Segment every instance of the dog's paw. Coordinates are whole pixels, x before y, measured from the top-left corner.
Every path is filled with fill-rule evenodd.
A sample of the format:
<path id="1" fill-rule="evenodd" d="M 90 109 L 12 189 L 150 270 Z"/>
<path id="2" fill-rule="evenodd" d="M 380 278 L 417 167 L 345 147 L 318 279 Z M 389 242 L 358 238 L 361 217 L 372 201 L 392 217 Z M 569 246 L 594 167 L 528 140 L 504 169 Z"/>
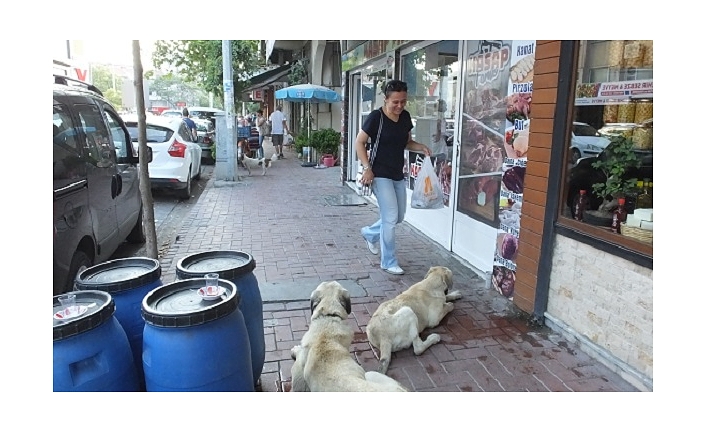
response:
<path id="1" fill-rule="evenodd" d="M 462 295 L 460 291 L 456 290 L 446 295 L 446 300 L 448 301 L 452 301 L 457 300 L 462 298 Z"/>
<path id="2" fill-rule="evenodd" d="M 425 343 L 434 344 L 439 343 L 441 340 L 441 338 L 439 334 L 435 333 L 431 333 L 427 338 L 425 341 Z"/>

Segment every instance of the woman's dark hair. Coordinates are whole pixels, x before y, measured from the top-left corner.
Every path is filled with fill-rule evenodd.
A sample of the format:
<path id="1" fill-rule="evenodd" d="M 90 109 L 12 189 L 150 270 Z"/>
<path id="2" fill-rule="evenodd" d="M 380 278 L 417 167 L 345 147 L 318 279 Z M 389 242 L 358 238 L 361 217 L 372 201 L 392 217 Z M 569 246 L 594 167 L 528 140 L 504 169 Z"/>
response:
<path id="1" fill-rule="evenodd" d="M 260 109 L 256 111 L 258 112 L 256 113 L 263 114 L 263 110 Z"/>
<path id="2" fill-rule="evenodd" d="M 386 99 L 391 92 L 407 92 L 407 86 L 406 82 L 399 80 L 389 80 L 386 84 L 384 88 L 384 92 Z"/>

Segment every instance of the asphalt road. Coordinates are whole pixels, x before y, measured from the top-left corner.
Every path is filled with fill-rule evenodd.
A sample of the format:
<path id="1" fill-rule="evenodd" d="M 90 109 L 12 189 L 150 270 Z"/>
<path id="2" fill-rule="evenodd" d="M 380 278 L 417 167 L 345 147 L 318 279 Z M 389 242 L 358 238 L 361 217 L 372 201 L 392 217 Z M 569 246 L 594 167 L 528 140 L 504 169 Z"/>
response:
<path id="1" fill-rule="evenodd" d="M 163 252 L 167 251 L 176 237 L 184 219 L 198 200 L 206 185 L 213 173 L 214 165 L 207 165 L 203 164 L 201 178 L 192 183 L 192 197 L 187 200 L 181 200 L 174 192 L 167 190 L 153 189 L 154 211 L 159 258 Z M 142 244 L 132 244 L 124 242 L 109 259 L 115 259 L 146 255 L 146 246 Z"/>

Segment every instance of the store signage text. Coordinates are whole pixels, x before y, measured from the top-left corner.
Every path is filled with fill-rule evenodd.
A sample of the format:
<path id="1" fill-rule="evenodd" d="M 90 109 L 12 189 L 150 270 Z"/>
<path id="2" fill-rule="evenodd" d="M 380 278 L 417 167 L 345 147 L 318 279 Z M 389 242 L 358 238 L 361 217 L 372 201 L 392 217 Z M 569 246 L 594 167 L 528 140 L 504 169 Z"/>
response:
<path id="1" fill-rule="evenodd" d="M 500 229 L 518 238 L 519 238 L 519 230 L 515 228 L 508 226 L 502 223 L 500 225 Z"/>
<path id="2" fill-rule="evenodd" d="M 516 269 L 516 264 L 513 262 L 500 256 L 496 253 L 495 257 L 495 261 L 509 269 L 513 271 L 517 270 Z"/>
<path id="3" fill-rule="evenodd" d="M 512 85 L 512 93 L 531 93 L 533 90 L 533 82 L 528 82 L 530 83 L 518 83 L 520 84 L 514 83 Z"/>
<path id="4" fill-rule="evenodd" d="M 521 159 L 517 159 L 505 158 L 504 160 L 504 164 L 510 166 L 526 167 L 527 162 L 526 158 Z"/>
<path id="5" fill-rule="evenodd" d="M 507 197 L 505 198 L 511 199 L 516 202 L 522 202 L 522 196 L 523 195 L 512 192 L 503 190 L 501 190 L 500 195 L 502 197 Z"/>
<path id="6" fill-rule="evenodd" d="M 517 46 L 516 52 L 516 56 L 522 56 L 527 55 L 534 54 L 535 50 L 534 51 L 535 44 L 534 43 L 530 44 Z"/>
<path id="7" fill-rule="evenodd" d="M 482 85 L 494 80 L 500 75 L 501 71 L 509 65 L 511 51 L 509 45 L 502 45 L 499 49 L 475 54 L 469 57 L 469 74 L 476 75 L 476 80 L 478 85 Z"/>

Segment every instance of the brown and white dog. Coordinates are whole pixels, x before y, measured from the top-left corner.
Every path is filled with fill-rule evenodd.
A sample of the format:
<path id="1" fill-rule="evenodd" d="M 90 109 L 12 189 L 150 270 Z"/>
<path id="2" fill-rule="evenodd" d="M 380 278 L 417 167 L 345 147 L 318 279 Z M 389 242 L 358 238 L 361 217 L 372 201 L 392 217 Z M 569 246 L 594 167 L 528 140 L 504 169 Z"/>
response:
<path id="1" fill-rule="evenodd" d="M 391 353 L 413 346 L 415 355 L 420 355 L 432 345 L 438 343 L 441 339 L 438 334 L 432 333 L 423 341 L 419 335 L 424 329 L 438 326 L 441 320 L 454 309 L 454 304 L 450 302 L 461 298 L 461 293 L 457 291 L 449 293 L 452 283 L 452 272 L 448 267 L 436 266 L 430 268 L 423 280 L 413 285 L 393 299 L 381 303 L 370 319 L 366 329 L 369 342 L 380 351 L 380 364 L 378 372 L 386 374 L 391 358 Z"/>
<path id="2" fill-rule="evenodd" d="M 295 361 L 292 370 L 292 392 L 375 391 L 407 391 L 402 385 L 390 377 L 375 371 L 366 371 L 351 357 L 350 348 L 354 333 L 346 321 L 351 311 L 351 304 L 349 292 L 336 281 L 322 282 L 311 294 L 310 299 L 312 316 L 308 331 L 302 336 L 301 344 L 291 348 L 291 356 Z"/>

